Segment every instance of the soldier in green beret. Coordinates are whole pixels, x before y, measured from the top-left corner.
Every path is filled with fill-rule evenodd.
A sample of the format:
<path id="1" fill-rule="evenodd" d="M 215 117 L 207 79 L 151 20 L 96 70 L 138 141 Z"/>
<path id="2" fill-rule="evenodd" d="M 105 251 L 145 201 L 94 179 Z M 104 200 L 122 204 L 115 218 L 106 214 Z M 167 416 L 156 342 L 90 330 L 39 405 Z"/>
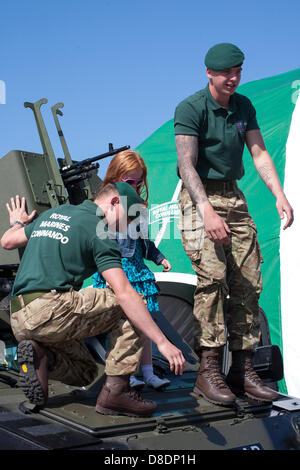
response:
<path id="1" fill-rule="evenodd" d="M 293 210 L 283 191 L 273 162 L 266 148 L 257 122 L 255 109 L 248 98 L 236 92 L 241 76 L 244 53 L 236 46 L 227 42 L 213 46 L 205 56 L 206 73 L 209 80 L 207 86 L 181 102 L 176 108 L 174 122 L 179 174 L 183 182 L 179 202 L 181 213 L 180 227 L 184 249 L 191 260 L 198 280 L 194 300 L 195 334 L 195 348 L 200 358 L 200 367 L 195 385 L 194 392 L 215 403 L 232 404 L 236 398 L 235 394 L 242 392 L 255 399 L 272 401 L 277 398 L 276 392 L 265 386 L 253 369 L 253 351 L 260 339 L 259 308 L 259 296 L 262 290 L 261 267 L 262 258 L 257 238 L 256 226 L 249 213 L 245 197 L 238 187 L 237 182 L 245 174 L 242 159 L 245 142 L 250 152 L 255 166 L 261 178 L 276 198 L 276 205 L 280 218 L 286 217 L 285 229 L 293 223 Z M 229 347 L 232 352 L 232 364 L 225 382 L 220 371 L 220 358 L 226 339 L 223 305 L 228 296 L 227 321 Z"/>

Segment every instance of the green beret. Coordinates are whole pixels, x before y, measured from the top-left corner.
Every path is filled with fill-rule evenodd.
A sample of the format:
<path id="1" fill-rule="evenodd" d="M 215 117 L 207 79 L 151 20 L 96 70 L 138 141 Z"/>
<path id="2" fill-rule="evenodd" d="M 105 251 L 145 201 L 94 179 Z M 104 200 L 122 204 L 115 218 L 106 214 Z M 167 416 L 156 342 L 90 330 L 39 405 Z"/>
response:
<path id="1" fill-rule="evenodd" d="M 242 51 L 236 46 L 232 44 L 228 43 L 221 43 L 216 45 L 209 49 L 205 57 L 205 64 L 207 68 L 218 71 L 241 65 L 244 60 L 244 55 Z"/>
<path id="2" fill-rule="evenodd" d="M 140 215 L 137 207 L 131 210 L 130 210 L 132 206 L 137 205 L 137 204 L 144 207 L 144 202 L 137 193 L 135 189 L 126 182 L 118 182 L 114 184 L 118 190 L 120 197 L 122 205 L 128 216 L 132 221 Z"/>

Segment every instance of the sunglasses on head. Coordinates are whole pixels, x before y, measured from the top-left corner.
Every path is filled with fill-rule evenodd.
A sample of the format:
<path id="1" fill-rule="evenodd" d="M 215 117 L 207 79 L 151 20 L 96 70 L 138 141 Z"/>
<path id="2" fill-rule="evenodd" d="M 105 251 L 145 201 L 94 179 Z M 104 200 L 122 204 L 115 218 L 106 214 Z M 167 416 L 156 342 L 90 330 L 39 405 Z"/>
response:
<path id="1" fill-rule="evenodd" d="M 132 178 L 122 178 L 122 182 L 125 182 L 129 184 L 130 185 L 136 185 L 138 187 L 142 185 L 143 183 L 143 178 L 136 178 L 130 177 Z"/>

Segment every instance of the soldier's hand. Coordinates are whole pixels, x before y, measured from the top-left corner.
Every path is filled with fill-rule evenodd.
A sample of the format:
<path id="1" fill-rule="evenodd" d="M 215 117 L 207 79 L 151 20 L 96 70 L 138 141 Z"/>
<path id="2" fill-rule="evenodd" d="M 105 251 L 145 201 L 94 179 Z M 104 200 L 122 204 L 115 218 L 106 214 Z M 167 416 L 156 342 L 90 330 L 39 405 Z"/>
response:
<path id="1" fill-rule="evenodd" d="M 286 222 L 283 228 L 283 230 L 291 226 L 294 220 L 294 217 L 293 210 L 286 197 L 283 193 L 277 198 L 276 205 L 279 215 L 281 219 L 284 219 L 284 213 L 286 216 Z"/>
<path id="2" fill-rule="evenodd" d="M 36 215 L 36 210 L 32 211 L 30 215 L 27 214 L 25 206 L 26 202 L 25 197 L 22 197 L 21 202 L 19 195 L 16 195 L 15 198 L 12 197 L 10 202 L 11 206 L 7 203 L 6 202 L 6 207 L 8 211 L 9 215 L 10 223 L 11 224 L 17 221 L 18 221 L 24 224 L 24 225 L 28 225 L 33 220 Z"/>
<path id="3" fill-rule="evenodd" d="M 184 356 L 180 350 L 166 339 L 161 343 L 157 344 L 158 349 L 163 356 L 169 361 L 170 366 L 170 370 L 176 374 L 174 375 L 182 374 L 184 370 L 185 362 Z"/>
<path id="4" fill-rule="evenodd" d="M 213 206 L 208 206 L 204 212 L 204 227 L 206 232 L 209 239 L 215 243 L 220 243 L 226 245 L 230 243 L 230 237 L 229 239 L 230 230 L 226 222 L 216 213 L 212 207 Z"/>

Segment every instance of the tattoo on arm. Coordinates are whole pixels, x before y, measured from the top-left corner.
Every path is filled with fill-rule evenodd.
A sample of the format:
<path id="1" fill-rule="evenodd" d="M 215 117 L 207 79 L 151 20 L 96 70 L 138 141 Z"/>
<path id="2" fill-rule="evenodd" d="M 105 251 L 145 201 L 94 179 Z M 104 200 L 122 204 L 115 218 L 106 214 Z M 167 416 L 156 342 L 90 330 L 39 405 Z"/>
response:
<path id="1" fill-rule="evenodd" d="M 200 178 L 195 168 L 198 157 L 198 140 L 197 136 L 181 135 L 176 135 L 176 145 L 178 160 L 179 172 L 184 184 L 188 191 L 192 200 L 195 204 L 207 201 L 208 199 L 204 188 Z"/>
<path id="2" fill-rule="evenodd" d="M 272 179 L 272 169 L 269 165 L 265 164 L 263 164 L 263 165 L 257 168 L 257 170 L 260 176 L 264 182 L 269 187 Z"/>

